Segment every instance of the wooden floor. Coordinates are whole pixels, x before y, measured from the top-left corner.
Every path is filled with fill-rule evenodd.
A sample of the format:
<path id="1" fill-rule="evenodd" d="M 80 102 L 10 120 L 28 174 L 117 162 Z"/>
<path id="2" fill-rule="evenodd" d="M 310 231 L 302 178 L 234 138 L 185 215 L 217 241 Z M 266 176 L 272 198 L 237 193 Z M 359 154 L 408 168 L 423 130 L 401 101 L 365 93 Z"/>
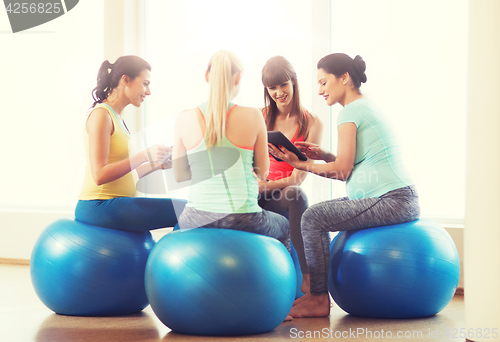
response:
<path id="1" fill-rule="evenodd" d="M 234 338 L 209 337 L 201 337 L 177 334 L 172 332 L 157 319 L 150 307 L 146 308 L 141 314 L 120 317 L 98 318 L 61 316 L 53 313 L 39 301 L 31 285 L 28 266 L 17 265 L 0 265 L 0 342 L 27 342 L 31 341 L 46 342 L 94 342 L 135 341 L 147 342 L 172 340 L 183 341 L 189 340 L 198 341 L 224 340 L 269 341 L 294 340 L 302 338 L 309 340 L 323 340 L 327 338 L 358 342 L 387 340 L 422 341 L 463 341 L 457 337 L 461 327 L 465 329 L 463 296 L 456 296 L 442 312 L 430 318 L 397 320 L 375 319 L 366 319 L 349 316 L 334 304 L 329 318 L 296 319 L 291 322 L 285 322 L 271 332 L 264 334 Z M 347 338 L 339 339 L 342 335 Z"/>

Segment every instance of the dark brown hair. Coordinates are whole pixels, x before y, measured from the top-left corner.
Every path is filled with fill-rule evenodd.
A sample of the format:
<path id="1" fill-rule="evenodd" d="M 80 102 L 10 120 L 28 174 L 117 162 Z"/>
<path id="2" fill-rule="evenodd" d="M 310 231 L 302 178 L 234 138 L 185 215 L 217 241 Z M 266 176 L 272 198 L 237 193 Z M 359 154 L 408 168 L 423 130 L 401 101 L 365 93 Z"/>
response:
<path id="1" fill-rule="evenodd" d="M 123 75 L 129 76 L 132 80 L 139 76 L 142 71 L 147 70 L 151 71 L 151 67 L 149 63 L 137 56 L 129 55 L 131 56 L 122 56 L 117 59 L 114 64 L 111 63 L 107 60 L 102 63 L 97 75 L 97 85 L 92 92 L 92 96 L 95 102 L 92 107 L 99 103 L 102 103 L 107 98 L 114 88 L 118 86 L 119 82 Z"/>
<path id="2" fill-rule="evenodd" d="M 366 68 L 366 65 L 362 57 L 358 55 L 353 59 L 347 55 L 343 53 L 334 53 L 324 57 L 318 62 L 317 67 L 319 69 L 323 69 L 327 73 L 335 75 L 338 78 L 347 72 L 350 76 L 356 89 L 360 89 L 361 83 L 365 83 L 367 79 L 365 72 Z"/>
<path id="3" fill-rule="evenodd" d="M 269 59 L 264 66 L 262 70 L 262 82 L 264 86 L 264 96 L 265 106 L 264 110 L 267 129 L 268 131 L 272 131 L 278 114 L 278 109 L 276 103 L 270 96 L 267 88 L 277 86 L 291 80 L 293 85 L 293 93 L 294 91 L 292 102 L 293 103 L 291 115 L 296 116 L 299 127 L 295 138 L 302 136 L 306 139 L 308 132 L 308 120 L 306 119 L 305 110 L 300 103 L 300 95 L 296 72 L 288 60 L 281 56 L 276 56 Z"/>

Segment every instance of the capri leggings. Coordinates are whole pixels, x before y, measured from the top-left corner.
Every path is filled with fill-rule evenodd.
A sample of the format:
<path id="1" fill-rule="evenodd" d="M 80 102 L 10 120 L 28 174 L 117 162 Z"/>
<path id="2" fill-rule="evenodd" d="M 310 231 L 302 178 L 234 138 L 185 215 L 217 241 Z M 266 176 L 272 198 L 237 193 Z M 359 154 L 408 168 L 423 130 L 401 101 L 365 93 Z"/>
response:
<path id="1" fill-rule="evenodd" d="M 328 284 L 327 280 L 330 254 L 329 246 L 330 242 L 329 232 L 338 231 L 348 231 L 380 226 L 398 224 L 418 219 L 420 211 L 418 196 L 413 185 L 391 191 L 378 198 L 369 198 L 350 200 L 347 197 L 319 203 L 306 210 L 302 217 L 302 234 L 304 243 L 306 259 L 309 270 L 310 280 L 310 294 L 315 295 L 321 295 L 328 294 Z"/>
<path id="2" fill-rule="evenodd" d="M 216 213 L 199 210 L 191 207 L 186 207 L 179 218 L 179 226 L 181 229 L 200 228 L 217 228 L 230 229 L 250 232 L 268 236 L 275 238 L 284 244 L 286 248 L 290 251 L 290 237 L 288 220 L 282 215 L 264 210 L 260 212 L 248 213 L 235 213 L 231 214 L 221 213 Z"/>
<path id="3" fill-rule="evenodd" d="M 274 212 L 286 217 L 289 221 L 291 242 L 295 249 L 296 250 L 302 273 L 308 273 L 301 230 L 301 219 L 303 214 L 308 207 L 308 198 L 300 186 L 289 186 L 282 189 L 274 191 L 268 194 L 261 194 L 259 198 L 259 202 L 260 207 L 266 210 Z"/>
<path id="4" fill-rule="evenodd" d="M 75 219 L 82 222 L 93 225 L 103 227 L 138 232 L 151 230 L 155 229 L 175 226 L 178 222 L 178 218 L 186 205 L 186 201 L 180 199 L 158 198 L 130 197 L 118 197 L 113 199 L 103 200 L 82 200 L 78 201 L 75 211 Z"/>

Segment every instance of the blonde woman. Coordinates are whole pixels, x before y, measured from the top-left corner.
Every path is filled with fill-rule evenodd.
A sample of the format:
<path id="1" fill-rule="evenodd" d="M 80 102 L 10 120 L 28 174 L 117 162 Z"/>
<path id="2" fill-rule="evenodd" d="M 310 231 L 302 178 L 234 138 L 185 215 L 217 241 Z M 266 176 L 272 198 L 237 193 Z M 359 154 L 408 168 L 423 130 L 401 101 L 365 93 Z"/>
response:
<path id="1" fill-rule="evenodd" d="M 279 240 L 289 249 L 289 225 L 287 219 L 279 214 L 263 210 L 258 204 L 259 187 L 257 178 L 266 179 L 269 167 L 266 125 L 260 111 L 255 108 L 239 106 L 230 101 L 239 93 L 243 68 L 242 63 L 236 55 L 229 51 L 219 51 L 211 58 L 205 77 L 210 86 L 210 93 L 208 102 L 180 114 L 177 120 L 173 156 L 173 165 L 176 181 L 191 180 L 188 204 L 179 219 L 180 229 L 204 227 L 232 229 L 252 232 L 273 237 Z"/>

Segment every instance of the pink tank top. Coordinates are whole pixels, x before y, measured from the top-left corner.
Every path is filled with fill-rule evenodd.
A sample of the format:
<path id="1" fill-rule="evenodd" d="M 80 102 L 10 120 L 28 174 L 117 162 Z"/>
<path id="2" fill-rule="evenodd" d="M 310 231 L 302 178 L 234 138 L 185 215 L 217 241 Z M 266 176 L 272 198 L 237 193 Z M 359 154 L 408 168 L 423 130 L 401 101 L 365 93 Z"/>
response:
<path id="1" fill-rule="evenodd" d="M 288 177 L 293 173 L 294 167 L 287 163 L 283 161 L 279 162 L 275 160 L 274 156 L 269 155 L 270 163 L 268 179 L 273 181 Z M 303 135 L 295 139 L 299 127 L 298 126 L 291 141 L 293 143 L 297 142 L 297 141 L 301 142 L 305 141 Z M 309 112 L 305 111 L 306 120 L 307 120 Z"/>

